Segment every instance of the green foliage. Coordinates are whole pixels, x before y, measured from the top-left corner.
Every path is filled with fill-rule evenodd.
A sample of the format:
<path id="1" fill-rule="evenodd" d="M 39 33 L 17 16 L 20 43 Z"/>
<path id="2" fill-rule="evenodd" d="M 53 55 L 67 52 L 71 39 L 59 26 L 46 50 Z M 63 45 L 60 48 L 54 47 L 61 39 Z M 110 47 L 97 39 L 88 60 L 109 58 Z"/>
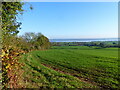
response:
<path id="1" fill-rule="evenodd" d="M 42 33 L 33 34 L 35 33 L 27 33 L 25 34 L 25 38 L 23 37 L 18 37 L 17 35 L 19 32 L 20 27 L 21 23 L 22 22 L 18 22 L 17 19 L 19 15 L 23 14 L 24 9 L 23 11 L 22 7 L 24 3 L 22 2 L 2 2 L 2 8 L 0 8 L 0 10 L 2 13 L 2 17 L 0 17 L 0 21 L 1 20 L 3 21 L 0 23 L 2 27 L 2 32 L 0 34 L 2 34 L 2 41 L 0 44 L 2 43 L 3 47 L 2 48 L 2 55 L 0 57 L 2 57 L 3 64 L 2 71 L 3 72 L 2 75 L 3 75 L 2 80 L 3 88 L 8 88 L 8 87 L 12 88 L 16 88 L 23 87 L 19 85 L 21 84 L 17 84 L 20 77 L 16 76 L 19 75 L 22 70 L 20 72 L 19 69 L 22 66 L 20 65 L 22 64 L 18 63 L 18 59 L 21 54 L 25 54 L 25 53 L 30 51 L 34 49 L 38 44 L 40 45 L 37 41 L 41 34 Z M 45 40 L 45 41 L 40 47 L 42 47 L 45 49 L 48 48 L 47 43 L 45 43 L 50 41 L 44 36 L 43 40 Z M 30 5 L 30 9 L 34 9 L 31 7 Z M 46 47 L 43 47 L 44 45 Z"/>
<path id="2" fill-rule="evenodd" d="M 38 37 L 37 40 L 38 44 L 40 45 L 41 49 L 46 49 L 50 48 L 50 43 L 48 38 L 43 35 L 42 35 Z"/>
<path id="3" fill-rule="evenodd" d="M 13 80 L 17 79 L 12 77 L 16 76 L 15 73 L 16 71 L 12 68 L 14 68 L 18 69 L 16 68 L 21 67 L 20 66 L 17 61 L 19 59 L 15 59 L 21 54 L 21 51 L 19 47 L 18 46 L 19 42 L 17 37 L 16 36 L 19 31 L 18 31 L 20 28 L 21 23 L 19 22 L 17 22 L 17 17 L 20 13 L 21 15 L 23 11 L 22 7 L 23 3 L 19 2 L 2 2 L 2 8 L 0 10 L 2 13 L 1 12 L 2 17 L 0 17 L 0 20 L 2 20 L 1 25 L 2 42 L 0 42 L 3 46 L 2 47 L 2 56 L 1 54 L 2 60 L 2 82 L 3 88 L 14 87 L 16 83 L 17 82 Z M 14 84 L 14 85 L 10 83 L 11 82 L 15 83 Z M 17 67 L 16 66 L 17 64 Z"/>
<path id="4" fill-rule="evenodd" d="M 18 30 L 21 24 L 20 22 L 17 22 L 17 16 L 18 14 L 22 14 L 23 10 L 22 7 L 23 3 L 19 2 L 2 2 L 2 32 L 3 38 L 5 36 L 12 35 L 16 35 L 19 31 Z"/>
<path id="5" fill-rule="evenodd" d="M 95 82 L 97 85 L 106 88 L 118 88 L 119 85 L 118 80 L 118 48 L 110 48 L 96 49 L 83 46 L 60 46 L 56 46 L 51 49 L 52 50 L 40 51 L 34 51 L 30 53 L 35 57 L 34 60 L 39 60 L 40 63 L 46 64 L 51 67 L 54 68 L 58 69 L 61 71 L 67 72 L 75 76 L 80 77 L 81 77 L 88 80 L 89 81 Z"/>
<path id="6" fill-rule="evenodd" d="M 33 32 L 27 32 L 23 35 L 21 36 L 27 41 L 25 42 L 32 43 L 33 43 L 37 40 L 38 36 L 39 36 L 43 35 L 41 33 L 37 33 L 37 34 Z"/>
<path id="7" fill-rule="evenodd" d="M 24 33 L 26 34 L 22 35 L 23 39 L 27 42 L 31 50 L 38 49 L 36 50 L 42 49 L 46 49 L 50 48 L 50 44 L 49 39 L 40 33 L 36 33 L 31 32 L 27 33 Z"/>
<path id="8" fill-rule="evenodd" d="M 101 48 L 114 47 L 120 47 L 119 42 L 117 41 L 96 41 L 92 42 L 53 42 L 51 43 L 53 47 L 54 46 L 87 46 L 91 47 L 95 46 L 97 48 Z"/>

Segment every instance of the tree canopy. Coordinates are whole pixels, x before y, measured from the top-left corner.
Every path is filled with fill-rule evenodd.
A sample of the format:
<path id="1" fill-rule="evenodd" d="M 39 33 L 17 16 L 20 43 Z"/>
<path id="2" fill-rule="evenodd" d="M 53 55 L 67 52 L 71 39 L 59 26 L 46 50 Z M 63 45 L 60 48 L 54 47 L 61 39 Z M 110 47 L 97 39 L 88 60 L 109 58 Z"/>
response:
<path id="1" fill-rule="evenodd" d="M 3 34 L 2 32 L 3 36 L 6 35 L 4 36 L 9 35 L 15 35 L 20 32 L 17 30 L 20 29 L 21 22 L 19 22 L 17 21 L 17 17 L 20 13 L 21 15 L 23 11 L 22 6 L 24 3 L 18 2 L 2 2 L 2 30 Z"/>
<path id="2" fill-rule="evenodd" d="M 1 13 L 2 18 L 1 16 L 2 22 L 1 21 L 2 25 L 1 23 L 2 31 L 2 41 L 3 47 L 8 48 L 8 46 L 13 42 L 9 42 L 9 45 L 7 45 L 7 42 L 10 41 L 11 36 L 14 36 L 18 34 L 19 33 L 19 29 L 20 29 L 21 22 L 18 22 L 17 19 L 19 15 L 23 13 L 24 9 L 23 11 L 22 7 L 24 3 L 22 2 L 2 2 L 2 10 L 1 8 L 2 15 Z"/>
<path id="3" fill-rule="evenodd" d="M 50 43 L 48 38 L 42 34 L 40 33 L 26 32 L 23 36 L 22 34 L 23 39 L 28 43 L 30 48 L 33 49 L 48 49 L 50 47 Z"/>

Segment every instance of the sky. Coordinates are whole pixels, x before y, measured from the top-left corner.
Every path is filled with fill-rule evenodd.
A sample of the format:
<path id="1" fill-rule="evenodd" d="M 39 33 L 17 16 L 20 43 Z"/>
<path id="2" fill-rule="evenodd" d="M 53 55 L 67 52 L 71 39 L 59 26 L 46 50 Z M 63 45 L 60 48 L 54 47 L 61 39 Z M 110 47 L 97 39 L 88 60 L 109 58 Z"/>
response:
<path id="1" fill-rule="evenodd" d="M 120 0 L 24 0 L 22 1 L 31 2 L 118 2 Z"/>
<path id="2" fill-rule="evenodd" d="M 44 35 L 48 37 L 50 39 L 69 39 L 74 38 L 72 39 L 79 38 L 117 38 L 118 36 L 118 3 L 116 2 L 27 2 L 23 7 L 24 11 L 25 9 L 24 13 L 19 19 L 22 23 L 21 29 L 19 35 L 23 35 L 26 32 L 36 32 L 34 33 L 40 32 Z M 30 10 L 29 7 L 31 4 L 33 8 L 33 10 Z"/>

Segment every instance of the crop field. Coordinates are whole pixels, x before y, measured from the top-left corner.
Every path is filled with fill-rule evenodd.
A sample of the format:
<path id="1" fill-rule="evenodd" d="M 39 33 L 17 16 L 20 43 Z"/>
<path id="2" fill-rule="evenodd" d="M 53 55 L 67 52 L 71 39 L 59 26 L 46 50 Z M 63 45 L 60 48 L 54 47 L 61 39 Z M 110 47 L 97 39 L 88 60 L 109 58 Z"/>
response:
<path id="1" fill-rule="evenodd" d="M 33 51 L 29 53 L 22 56 L 24 57 L 21 58 L 21 62 L 24 62 L 25 65 L 21 68 L 25 70 L 24 75 L 25 79 L 24 81 L 27 87 L 30 87 L 35 86 L 32 88 L 37 87 L 42 87 L 61 88 L 66 88 L 64 87 L 71 88 L 113 88 L 117 88 L 119 87 L 118 76 L 118 48 L 106 48 L 98 49 L 85 46 L 53 46 L 50 50 Z"/>

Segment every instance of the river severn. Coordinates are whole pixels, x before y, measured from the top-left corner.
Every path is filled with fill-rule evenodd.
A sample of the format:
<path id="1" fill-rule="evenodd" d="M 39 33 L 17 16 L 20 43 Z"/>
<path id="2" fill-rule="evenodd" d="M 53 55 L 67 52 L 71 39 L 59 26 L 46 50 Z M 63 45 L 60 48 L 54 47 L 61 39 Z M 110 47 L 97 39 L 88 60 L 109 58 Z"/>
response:
<path id="1" fill-rule="evenodd" d="M 87 42 L 100 41 L 118 41 L 119 40 L 120 42 L 120 37 L 119 39 L 117 38 L 93 38 L 89 39 L 49 39 L 51 43 L 52 42 Z"/>

